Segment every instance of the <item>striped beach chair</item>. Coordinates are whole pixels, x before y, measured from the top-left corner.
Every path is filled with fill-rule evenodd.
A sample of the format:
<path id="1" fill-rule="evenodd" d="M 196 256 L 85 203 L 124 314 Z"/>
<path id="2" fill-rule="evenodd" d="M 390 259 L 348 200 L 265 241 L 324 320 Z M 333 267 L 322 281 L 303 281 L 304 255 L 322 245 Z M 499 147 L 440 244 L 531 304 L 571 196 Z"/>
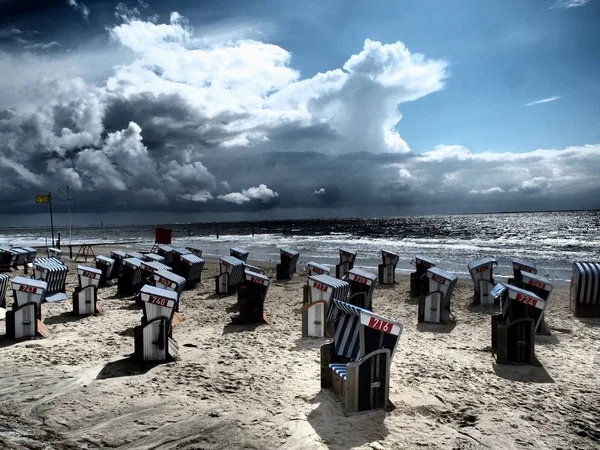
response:
<path id="1" fill-rule="evenodd" d="M 66 289 L 66 282 L 68 271 L 68 267 L 62 263 L 62 261 L 54 257 L 48 258 L 36 258 L 33 263 L 33 271 L 35 279 L 45 281 L 47 285 L 45 300 L 48 302 L 54 302 L 67 300 Z"/>
<path id="2" fill-rule="evenodd" d="M 570 299 L 570 309 L 576 317 L 600 317 L 600 262 L 575 262 L 573 265 L 573 273 L 571 282 Z"/>
<path id="3" fill-rule="evenodd" d="M 176 273 L 186 279 L 186 289 L 193 289 L 201 280 L 201 275 L 205 264 L 205 260 L 191 253 L 179 256 L 179 264 Z"/>
<path id="4" fill-rule="evenodd" d="M 142 277 L 141 260 L 137 258 L 127 258 L 122 261 L 121 269 L 118 280 L 117 289 L 117 293 L 120 295 L 132 295 L 137 294 L 139 290 L 144 284 Z"/>
<path id="5" fill-rule="evenodd" d="M 468 264 L 468 269 L 474 284 L 473 304 L 488 305 L 493 304 L 494 301 L 490 294 L 495 285 L 493 276 L 493 272 L 498 264 L 494 258 L 488 257 L 484 257 L 473 261 Z"/>
<path id="6" fill-rule="evenodd" d="M 101 269 L 94 268 L 82 265 L 77 265 L 78 280 L 79 284 L 75 289 L 73 293 L 73 313 L 77 315 L 87 315 L 101 313 L 102 309 L 98 303 L 97 292 L 103 273 Z"/>
<path id="7" fill-rule="evenodd" d="M 349 270 L 353 268 L 356 258 L 357 252 L 355 251 L 343 248 L 339 248 L 340 262 L 336 266 L 336 278 L 340 279 L 344 279 Z"/>
<path id="8" fill-rule="evenodd" d="M 266 275 L 256 273 L 248 270 L 244 270 L 243 280 L 240 284 L 237 290 L 237 295 L 239 314 L 231 316 L 231 319 L 234 324 L 268 323 L 267 318 L 264 313 L 264 303 L 270 282 Z"/>
<path id="9" fill-rule="evenodd" d="M 372 298 L 377 282 L 377 276 L 370 272 L 356 268 L 352 268 L 347 274 L 346 278 L 350 285 L 350 289 L 349 296 L 346 302 L 365 309 L 372 310 Z"/>
<path id="10" fill-rule="evenodd" d="M 11 281 L 14 299 L 12 306 L 12 310 L 6 312 L 5 323 L 6 321 L 6 333 L 9 338 L 16 339 L 38 336 L 46 337 L 47 330 L 41 319 L 41 305 L 46 295 L 47 282 L 18 276 Z"/>
<path id="11" fill-rule="evenodd" d="M 311 261 L 306 264 L 305 270 L 308 276 L 317 275 L 330 275 L 330 270 L 332 270 L 328 266 Z"/>
<path id="12" fill-rule="evenodd" d="M 6 294 L 10 280 L 10 275 L 8 274 L 0 274 L 0 307 L 5 308 L 6 308 Z"/>
<path id="13" fill-rule="evenodd" d="M 496 355 L 496 361 L 500 364 L 529 364 L 540 365 L 535 356 L 535 336 L 536 330 L 540 323 L 547 303 L 532 292 L 510 284 L 498 283 L 490 293 L 501 304 L 502 312 L 491 317 L 492 333 L 492 350 Z"/>
<path id="14" fill-rule="evenodd" d="M 427 269 L 427 277 L 429 281 L 428 294 L 420 297 L 419 302 L 418 318 L 419 322 L 440 323 L 446 323 L 453 322 L 455 319 L 451 311 L 451 297 L 458 280 L 458 276 L 434 267 Z"/>
<path id="15" fill-rule="evenodd" d="M 291 279 L 296 272 L 296 268 L 300 253 L 294 250 L 287 248 L 280 248 L 280 258 L 281 262 L 276 266 L 276 280 L 287 280 Z"/>
<path id="16" fill-rule="evenodd" d="M 302 337 L 325 337 L 326 333 L 325 320 L 330 304 L 333 299 L 345 300 L 349 294 L 350 286 L 348 282 L 326 275 L 308 276 L 307 283 L 304 287 L 304 304 L 302 308 Z"/>
<path id="17" fill-rule="evenodd" d="M 232 256 L 224 256 L 220 258 L 220 274 L 215 277 L 216 289 L 216 293 L 229 295 L 235 293 L 244 276 L 244 261 Z"/>
<path id="18" fill-rule="evenodd" d="M 378 269 L 378 273 L 379 283 L 383 285 L 390 285 L 395 284 L 395 272 L 397 265 L 399 261 L 399 255 L 391 251 L 382 249 L 381 252 L 382 260 L 382 264 L 379 264 Z"/>
<path id="19" fill-rule="evenodd" d="M 327 316 L 327 327 L 333 337 L 332 341 L 321 346 L 320 356 L 321 370 L 321 386 L 327 392 L 333 392 L 341 402 L 345 414 L 378 409 L 390 410 L 394 407 L 389 400 L 390 366 L 397 344 L 403 330 L 402 325 L 398 322 L 372 312 L 338 300 L 333 300 Z"/>
<path id="20" fill-rule="evenodd" d="M 250 252 L 242 248 L 236 247 L 233 248 L 230 248 L 230 256 L 231 256 L 243 261 L 245 263 L 247 260 Z"/>
<path id="21" fill-rule="evenodd" d="M 426 275 L 429 268 L 435 267 L 435 263 L 430 259 L 422 255 L 415 255 L 411 262 L 415 267 L 415 272 L 410 273 L 410 298 L 419 298 L 424 295 L 428 294 L 429 283 Z"/>
<path id="22" fill-rule="evenodd" d="M 149 285 L 144 285 L 140 290 L 139 294 L 143 305 L 143 314 L 141 325 L 134 327 L 134 350 L 136 358 L 141 361 L 167 361 L 174 360 L 178 354 L 178 347 L 172 337 L 172 322 L 178 301 L 178 295 L 175 291 L 164 289 Z"/>

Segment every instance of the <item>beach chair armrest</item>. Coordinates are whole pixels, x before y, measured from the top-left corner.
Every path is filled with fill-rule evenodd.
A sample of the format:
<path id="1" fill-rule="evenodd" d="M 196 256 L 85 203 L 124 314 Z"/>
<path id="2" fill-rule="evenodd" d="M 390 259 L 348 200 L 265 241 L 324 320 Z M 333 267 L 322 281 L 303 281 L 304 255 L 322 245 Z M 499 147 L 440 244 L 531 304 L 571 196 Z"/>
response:
<path id="1" fill-rule="evenodd" d="M 356 361 L 347 364 L 346 373 L 344 406 L 347 413 L 356 412 L 367 409 L 375 409 L 388 407 L 389 399 L 389 388 L 391 357 L 391 353 L 389 349 L 379 349 L 368 354 Z"/>
<path id="2" fill-rule="evenodd" d="M 321 387 L 327 387 L 331 386 L 332 379 L 331 374 L 331 370 L 328 365 L 332 362 L 332 357 L 334 353 L 334 346 L 333 341 L 325 344 L 321 345 L 320 350 L 321 376 Z"/>

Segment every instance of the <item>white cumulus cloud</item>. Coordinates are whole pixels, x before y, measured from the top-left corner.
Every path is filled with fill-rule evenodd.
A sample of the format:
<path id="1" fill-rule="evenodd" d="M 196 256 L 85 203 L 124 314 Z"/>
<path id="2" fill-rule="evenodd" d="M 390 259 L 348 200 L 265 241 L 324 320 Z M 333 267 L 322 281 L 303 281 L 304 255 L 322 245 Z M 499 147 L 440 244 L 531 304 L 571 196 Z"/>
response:
<path id="1" fill-rule="evenodd" d="M 217 196 L 217 198 L 226 202 L 237 204 L 243 204 L 255 200 L 266 203 L 272 200 L 278 196 L 278 193 L 269 188 L 265 184 L 261 184 L 257 187 L 252 187 L 248 189 L 244 189 L 240 192 L 234 192 L 224 195 Z"/>

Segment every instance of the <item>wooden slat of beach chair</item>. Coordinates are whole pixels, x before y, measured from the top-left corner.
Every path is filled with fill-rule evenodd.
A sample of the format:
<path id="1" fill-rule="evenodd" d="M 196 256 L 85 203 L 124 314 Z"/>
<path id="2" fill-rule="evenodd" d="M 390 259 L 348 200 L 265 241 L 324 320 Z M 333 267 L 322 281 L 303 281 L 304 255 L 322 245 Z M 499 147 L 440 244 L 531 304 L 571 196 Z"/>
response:
<path id="1" fill-rule="evenodd" d="M 325 337 L 325 321 L 327 308 L 329 303 L 327 301 L 321 300 L 322 301 L 317 301 L 310 304 L 303 305 L 302 310 L 302 337 Z"/>

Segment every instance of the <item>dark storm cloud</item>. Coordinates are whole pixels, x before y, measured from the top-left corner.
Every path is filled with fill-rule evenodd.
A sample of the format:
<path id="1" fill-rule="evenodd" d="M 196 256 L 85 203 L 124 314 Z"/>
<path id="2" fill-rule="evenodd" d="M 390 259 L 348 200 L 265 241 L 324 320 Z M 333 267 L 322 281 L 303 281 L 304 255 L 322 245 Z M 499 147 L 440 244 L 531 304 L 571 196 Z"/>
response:
<path id="1" fill-rule="evenodd" d="M 1 81 L 0 110 L 0 213 L 39 211 L 32 201 L 34 196 L 69 184 L 81 212 L 144 210 L 180 212 L 281 214 L 284 210 L 341 208 L 345 211 L 436 212 L 555 208 L 576 204 L 598 206 L 599 173 L 600 145 L 522 153 L 474 153 L 458 145 L 442 145 L 422 154 L 414 154 L 395 128 L 401 119 L 398 106 L 443 88 L 447 64 L 411 53 L 402 43 L 384 44 L 367 40 L 362 50 L 349 58 L 344 67 L 304 79 L 290 65 L 290 54 L 280 47 L 249 39 L 223 40 L 208 36 L 197 39 L 185 18 L 174 12 L 167 23 L 157 23 L 143 4 L 121 4 L 110 18 L 121 22 L 108 28 L 111 50 L 126 50 L 120 64 L 104 56 L 100 47 L 90 79 L 82 74 L 80 56 L 65 61 L 66 52 L 35 59 L 23 49 L 0 55 L 0 67 L 16 75 Z M 77 1 L 76 5 L 90 5 L 89 24 L 93 28 L 97 3 Z M 53 71 L 54 77 L 27 75 L 38 67 L 44 75 Z M 10 40 L 20 33 L 11 30 L 7 35 Z M 15 18 L 25 10 L 13 9 Z"/>

